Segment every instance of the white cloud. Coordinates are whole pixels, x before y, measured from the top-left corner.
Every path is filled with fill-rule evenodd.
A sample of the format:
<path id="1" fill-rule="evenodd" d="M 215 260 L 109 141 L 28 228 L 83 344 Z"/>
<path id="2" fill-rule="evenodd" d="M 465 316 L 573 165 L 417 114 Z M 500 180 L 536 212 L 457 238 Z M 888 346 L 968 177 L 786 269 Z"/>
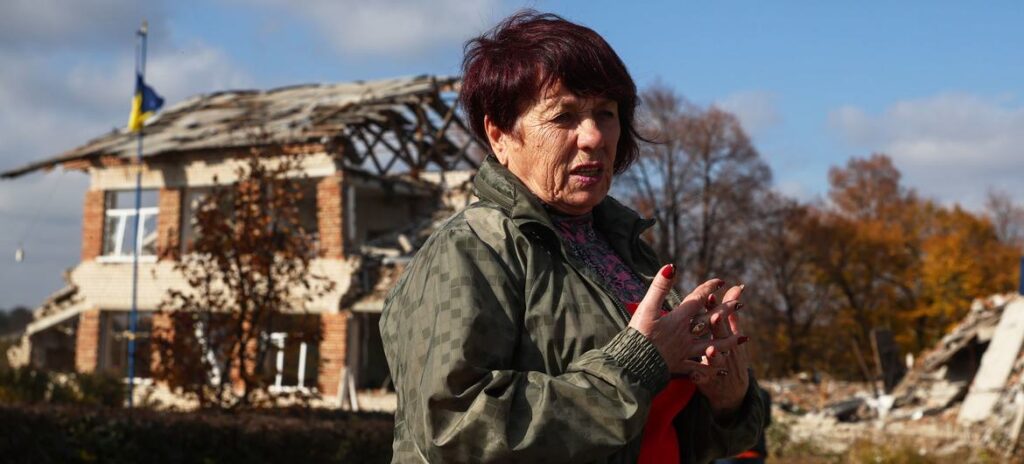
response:
<path id="1" fill-rule="evenodd" d="M 735 115 L 739 120 L 748 134 L 760 135 L 765 131 L 777 126 L 782 122 L 782 118 L 778 110 L 777 97 L 774 93 L 763 91 L 746 91 L 732 94 L 717 102 L 717 106 Z"/>
<path id="2" fill-rule="evenodd" d="M 343 54 L 407 56 L 438 46 L 461 42 L 491 26 L 501 7 L 500 0 L 438 0 L 429 2 L 414 0 L 381 0 L 373 1 L 351 0 L 309 0 L 298 2 L 283 0 L 261 0 L 262 3 L 296 13 L 311 23 L 330 45 Z"/>
<path id="3" fill-rule="evenodd" d="M 957 202 L 972 208 L 980 207 L 989 188 L 997 187 L 1017 195 L 1018 201 L 1024 202 L 1024 183 L 1020 182 L 1020 172 L 1024 171 L 1024 104 L 1011 98 L 987 98 L 966 94 L 942 94 L 927 98 L 897 102 L 880 114 L 870 114 L 859 108 L 850 106 L 837 109 L 830 114 L 829 123 L 849 143 L 857 148 L 889 154 L 911 186 L 928 195 L 949 202 Z"/>
<path id="4" fill-rule="evenodd" d="M 246 88 L 253 85 L 253 79 L 245 72 L 236 67 L 222 50 L 198 42 L 178 48 L 172 53 L 155 53 L 147 59 L 146 81 L 165 99 L 167 106 L 199 93 L 207 93 L 220 90 Z M 67 87 L 75 98 L 89 105 L 123 112 L 125 119 L 134 87 L 134 63 L 132 57 L 124 57 L 112 67 L 94 63 L 84 63 L 74 67 L 67 75 Z"/>
<path id="5" fill-rule="evenodd" d="M 160 1 L 141 2 L 134 0 L 5 0 L 0 18 L 0 47 L 11 49 L 43 50 L 52 49 L 82 49 L 104 44 L 113 44 L 122 41 L 131 41 L 134 28 L 138 27 L 144 17 L 163 18 L 166 2 Z M 163 23 L 159 23 L 159 29 L 164 29 Z"/>

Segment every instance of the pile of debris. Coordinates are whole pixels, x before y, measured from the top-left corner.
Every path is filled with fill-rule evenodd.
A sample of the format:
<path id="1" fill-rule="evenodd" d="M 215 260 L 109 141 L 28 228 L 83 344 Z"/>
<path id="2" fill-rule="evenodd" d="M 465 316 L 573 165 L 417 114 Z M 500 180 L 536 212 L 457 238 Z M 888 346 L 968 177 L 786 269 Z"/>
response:
<path id="1" fill-rule="evenodd" d="M 812 376 L 763 383 L 774 396 L 781 413 L 789 413 L 796 436 L 802 433 L 821 442 L 836 442 L 821 437 L 876 436 L 882 430 L 888 436 L 901 435 L 940 442 L 952 447 L 976 446 L 980 442 L 990 449 L 1005 450 L 1007 457 L 1024 454 L 1024 367 L 1024 297 L 1010 293 L 976 300 L 963 320 L 949 331 L 934 348 L 924 355 L 889 394 L 873 396 L 869 384 L 843 383 Z"/>
<path id="2" fill-rule="evenodd" d="M 463 209 L 474 200 L 472 181 L 475 171 L 471 170 L 454 170 L 446 172 L 424 172 L 419 174 L 419 180 L 435 185 L 440 189 L 440 208 L 427 217 L 391 232 L 369 240 L 360 247 L 360 253 L 352 259 L 358 260 L 356 277 L 358 284 L 352 287 L 342 300 L 342 307 L 351 307 L 354 311 L 381 312 L 386 295 L 394 286 L 415 253 L 432 234 L 437 230 L 454 214 Z"/>
<path id="3" fill-rule="evenodd" d="M 1014 295 L 994 295 L 974 302 L 968 315 L 943 338 L 935 349 L 926 356 L 920 366 L 909 374 L 893 393 L 893 412 L 889 415 L 892 420 L 919 419 L 924 416 L 935 415 L 952 416 L 955 410 L 957 424 L 965 429 L 980 433 L 991 446 L 1012 450 L 1018 448 L 1024 414 L 1024 357 L 1020 351 L 1024 340 L 1024 298 Z"/>

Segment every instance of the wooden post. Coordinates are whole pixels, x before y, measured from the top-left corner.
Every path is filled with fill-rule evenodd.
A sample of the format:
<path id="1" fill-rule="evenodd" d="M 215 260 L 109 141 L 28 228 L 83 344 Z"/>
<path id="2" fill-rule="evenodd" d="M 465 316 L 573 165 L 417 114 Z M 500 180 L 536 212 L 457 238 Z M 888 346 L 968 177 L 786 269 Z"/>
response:
<path id="1" fill-rule="evenodd" d="M 874 376 L 870 372 L 855 338 L 851 338 L 851 342 L 854 354 L 860 368 L 865 378 L 871 386 L 872 394 L 876 399 L 879 396 Z"/>

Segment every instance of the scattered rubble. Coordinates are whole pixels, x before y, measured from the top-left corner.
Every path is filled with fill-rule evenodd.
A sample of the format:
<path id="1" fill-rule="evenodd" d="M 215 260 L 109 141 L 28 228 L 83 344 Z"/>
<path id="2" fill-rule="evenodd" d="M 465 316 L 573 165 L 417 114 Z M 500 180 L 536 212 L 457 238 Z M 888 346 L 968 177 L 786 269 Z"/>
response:
<path id="1" fill-rule="evenodd" d="M 825 453 L 842 453 L 857 440 L 867 440 L 880 443 L 902 440 L 920 446 L 921 454 L 941 456 L 981 447 L 999 451 L 1012 462 L 1024 461 L 1024 376 L 1024 356 L 1020 347 L 1024 342 L 1024 298 L 1016 295 L 994 295 L 975 301 L 966 317 L 914 366 L 890 394 L 874 396 L 870 384 L 840 382 L 815 374 L 786 379 L 763 381 L 762 385 L 774 396 L 776 420 L 787 424 L 790 441 L 812 443 Z"/>

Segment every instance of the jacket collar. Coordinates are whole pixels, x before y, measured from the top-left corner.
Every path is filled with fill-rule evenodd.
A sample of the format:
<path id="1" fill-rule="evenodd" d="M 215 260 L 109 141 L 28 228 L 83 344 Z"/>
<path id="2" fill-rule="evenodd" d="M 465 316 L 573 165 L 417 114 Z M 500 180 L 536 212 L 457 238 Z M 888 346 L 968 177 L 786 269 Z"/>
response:
<path id="1" fill-rule="evenodd" d="M 489 155 L 485 158 L 474 180 L 477 197 L 496 203 L 517 225 L 538 224 L 554 231 L 554 226 L 541 201 L 512 173 L 498 162 L 494 157 Z M 606 196 L 593 210 L 595 226 L 603 232 L 613 241 L 634 239 L 656 222 L 652 219 L 645 219 L 610 196 Z"/>

